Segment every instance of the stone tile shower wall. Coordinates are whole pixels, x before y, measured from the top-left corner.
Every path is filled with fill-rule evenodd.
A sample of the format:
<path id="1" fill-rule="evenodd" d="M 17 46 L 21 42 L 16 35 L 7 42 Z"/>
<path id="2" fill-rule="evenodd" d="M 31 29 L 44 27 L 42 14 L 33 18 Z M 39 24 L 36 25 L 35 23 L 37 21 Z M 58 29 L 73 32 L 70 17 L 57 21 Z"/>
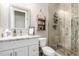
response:
<path id="1" fill-rule="evenodd" d="M 60 33 L 61 37 L 60 35 L 61 45 L 65 48 L 71 50 L 71 4 L 60 4 L 60 8 L 58 12 L 60 20 L 59 19 L 60 23 Z"/>
<path id="2" fill-rule="evenodd" d="M 61 34 L 61 41 L 64 41 L 64 42 L 62 42 L 62 46 L 64 46 L 67 49 L 68 49 L 74 52 L 77 54 L 77 51 L 79 53 L 79 4 L 76 3 L 70 4 L 70 5 L 68 4 L 70 7 L 69 8 L 70 10 L 67 10 L 67 8 L 66 7 L 68 7 L 67 4 L 64 4 L 64 8 L 63 11 L 64 11 L 63 16 L 60 16 L 61 14 L 59 15 L 60 17 L 62 19 L 60 20 L 60 30 L 61 31 L 60 34 Z M 65 43 L 63 44 L 63 43 Z M 62 4 L 61 4 L 62 5 Z"/>
<path id="3" fill-rule="evenodd" d="M 60 13 L 59 17 L 61 18 L 60 21 L 60 32 L 61 36 L 62 46 L 63 46 L 67 49 L 74 51 L 72 52 L 78 52 L 79 54 L 79 4 L 75 3 L 71 4 L 70 5 L 68 4 L 70 7 L 68 8 L 67 4 L 61 4 L 61 9 L 65 12 Z M 63 15 L 60 14 L 64 13 L 63 14 Z M 63 7 L 64 5 L 64 9 Z M 63 6 L 62 7 L 62 5 L 63 5 Z M 67 10 L 68 9 L 70 10 Z M 76 54 L 77 54 L 78 53 L 76 53 Z"/>
<path id="4" fill-rule="evenodd" d="M 72 18 L 71 23 L 72 21 L 71 28 L 72 32 L 71 39 L 71 46 L 72 44 L 71 49 L 72 50 L 75 52 L 76 52 L 77 55 L 79 53 L 79 46 L 78 48 L 79 44 L 79 4 L 75 3 L 71 5 L 72 9 Z M 77 52 L 78 52 L 78 53 L 77 53 Z"/>
<path id="5" fill-rule="evenodd" d="M 68 19 L 68 18 L 65 14 L 64 17 L 63 16 L 60 20 L 60 29 L 61 41 L 63 47 L 65 47 L 65 48 L 70 50 L 71 48 L 71 39 L 70 41 L 71 37 L 71 19 Z"/>
<path id="6" fill-rule="evenodd" d="M 61 43 L 62 46 L 69 50 L 74 51 L 72 52 L 77 52 L 76 55 L 78 53 L 79 55 L 79 4 L 77 3 L 61 3 L 59 4 L 49 4 L 49 27 L 48 25 L 49 29 L 49 45 L 52 46 L 53 45 L 53 41 L 54 43 L 56 39 L 54 38 L 57 36 L 61 36 L 57 39 L 61 41 L 55 44 Z M 58 25 L 61 27 L 56 28 L 58 29 L 56 30 L 55 30 L 52 28 L 53 22 L 53 15 L 56 11 L 57 12 L 59 16 L 57 16 L 61 19 L 58 20 L 60 24 Z M 57 33 L 60 35 L 55 35 Z M 55 31 L 56 31 L 57 31 L 56 33 Z M 57 30 L 60 30 L 58 31 Z"/>
<path id="7" fill-rule="evenodd" d="M 60 32 L 59 27 L 60 29 L 59 25 L 60 27 L 59 23 L 59 19 L 56 25 L 55 22 L 54 24 L 54 19 L 56 18 L 53 17 L 55 13 L 58 13 L 55 11 L 58 11 L 59 7 L 60 4 L 56 3 L 58 4 L 54 3 L 50 4 L 52 3 L 48 4 L 48 8 L 49 18 L 48 23 L 49 21 L 48 26 L 48 33 L 49 45 L 50 46 L 55 49 L 57 48 L 57 45 L 59 41 L 60 37 Z M 55 24 L 56 26 L 56 28 L 54 28 L 54 26 Z"/>
<path id="8" fill-rule="evenodd" d="M 65 48 L 70 50 L 71 48 L 71 19 L 67 18 L 70 16 L 68 15 L 69 16 L 65 15 L 63 16 L 65 17 L 61 18 L 60 23 L 60 32 L 61 36 L 62 46 L 65 47 Z"/>
<path id="9" fill-rule="evenodd" d="M 49 23 L 49 44 L 50 46 L 55 45 L 53 44 L 53 41 L 55 44 L 59 44 L 62 45 L 64 47 L 70 50 L 71 49 L 71 4 L 64 4 L 64 3 L 60 3 L 60 4 L 49 4 L 49 21 L 50 23 Z M 53 15 L 56 12 L 58 13 L 58 17 L 60 18 L 58 19 L 59 25 L 57 27 L 59 27 L 55 30 L 52 28 L 52 25 L 53 25 L 53 20 L 54 20 Z M 58 39 L 56 38 L 58 36 Z M 57 34 L 59 34 L 57 35 Z M 55 35 L 56 34 L 56 35 Z M 57 42 L 57 43 L 56 42 Z"/>

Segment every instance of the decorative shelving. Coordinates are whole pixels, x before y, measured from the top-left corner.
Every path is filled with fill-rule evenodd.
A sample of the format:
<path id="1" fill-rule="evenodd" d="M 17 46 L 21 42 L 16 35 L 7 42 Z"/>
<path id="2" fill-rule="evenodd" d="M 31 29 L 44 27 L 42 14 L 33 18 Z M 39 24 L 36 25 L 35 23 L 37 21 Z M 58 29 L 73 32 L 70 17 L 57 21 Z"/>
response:
<path id="1" fill-rule="evenodd" d="M 42 19 L 38 19 L 38 30 L 45 30 L 46 28 L 45 29 L 46 25 L 45 22 L 46 24 L 46 20 Z"/>
<path id="2" fill-rule="evenodd" d="M 46 30 L 46 18 L 43 14 L 41 9 L 40 12 L 37 16 L 37 22 L 38 20 L 37 25 L 38 23 L 37 27 L 38 25 L 38 31 L 42 31 Z"/>

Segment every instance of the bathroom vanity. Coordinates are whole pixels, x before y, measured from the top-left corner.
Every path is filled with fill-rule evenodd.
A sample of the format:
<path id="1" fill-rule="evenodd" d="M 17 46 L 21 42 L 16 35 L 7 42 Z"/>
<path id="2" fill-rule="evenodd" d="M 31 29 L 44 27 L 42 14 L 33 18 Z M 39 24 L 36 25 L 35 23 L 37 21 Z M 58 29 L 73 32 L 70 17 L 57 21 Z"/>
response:
<path id="1" fill-rule="evenodd" d="M 4 38 L 0 38 L 0 56 L 38 56 L 39 54 L 39 39 L 38 41 L 39 36 L 37 35 L 29 35 L 27 34 L 29 30 L 30 25 L 31 23 L 30 24 L 31 18 L 31 10 L 30 10 L 26 8 L 22 8 L 17 6 L 11 5 L 9 8 L 10 12 L 9 10 L 10 15 L 9 13 L 10 17 L 9 15 L 10 18 L 9 23 L 9 28 L 8 29 L 10 30 L 11 34 L 11 36 L 7 35 L 9 34 L 9 32 L 5 32 L 6 29 L 2 30 L 1 33 L 1 37 L 2 37 Z"/>
<path id="2" fill-rule="evenodd" d="M 1 38 L 0 41 L 0 56 L 38 56 L 39 54 L 39 39 L 38 41 L 39 36 L 35 35 L 33 36 L 19 36 L 13 37 Z"/>

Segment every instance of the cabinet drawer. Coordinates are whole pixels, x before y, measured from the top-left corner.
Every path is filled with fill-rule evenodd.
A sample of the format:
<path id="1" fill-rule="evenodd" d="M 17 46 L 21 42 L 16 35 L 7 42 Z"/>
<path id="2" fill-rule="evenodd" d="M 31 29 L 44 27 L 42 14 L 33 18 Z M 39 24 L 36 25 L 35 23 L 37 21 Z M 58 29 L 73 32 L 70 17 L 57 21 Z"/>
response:
<path id="1" fill-rule="evenodd" d="M 29 45 L 28 44 L 28 42 L 27 44 L 28 40 L 15 40 L 17 41 L 12 41 L 4 42 L 0 42 L 0 51 L 9 50 L 9 49 L 13 49 L 25 46 Z"/>
<path id="2" fill-rule="evenodd" d="M 28 56 L 28 47 L 24 47 L 20 48 L 14 49 L 14 56 Z"/>
<path id="3" fill-rule="evenodd" d="M 29 46 L 29 56 L 38 56 L 39 54 L 39 46 L 37 45 L 31 45 L 33 46 Z"/>
<path id="4" fill-rule="evenodd" d="M 21 47 L 26 46 L 37 44 L 38 44 L 38 39 L 30 39 L 26 40 L 28 39 L 25 39 L 21 40 L 12 41 L 4 42 L 0 42 L 0 51 L 9 50 L 9 49 L 13 49 Z"/>
<path id="5" fill-rule="evenodd" d="M 0 52 L 0 56 L 13 56 L 13 50 L 6 50 L 8 51 L 4 51 Z"/>

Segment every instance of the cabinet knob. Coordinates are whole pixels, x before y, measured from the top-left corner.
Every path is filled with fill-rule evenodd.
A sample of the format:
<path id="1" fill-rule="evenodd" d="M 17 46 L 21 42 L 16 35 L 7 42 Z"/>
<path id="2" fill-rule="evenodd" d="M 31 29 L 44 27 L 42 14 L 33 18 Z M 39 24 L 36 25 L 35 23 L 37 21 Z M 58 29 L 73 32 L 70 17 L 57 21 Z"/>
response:
<path id="1" fill-rule="evenodd" d="M 12 56 L 12 52 L 11 51 L 10 56 Z"/>
<path id="2" fill-rule="evenodd" d="M 33 52 L 37 51 L 35 50 L 34 48 Z"/>
<path id="3" fill-rule="evenodd" d="M 15 52 L 15 56 L 17 56 L 17 52 Z"/>

